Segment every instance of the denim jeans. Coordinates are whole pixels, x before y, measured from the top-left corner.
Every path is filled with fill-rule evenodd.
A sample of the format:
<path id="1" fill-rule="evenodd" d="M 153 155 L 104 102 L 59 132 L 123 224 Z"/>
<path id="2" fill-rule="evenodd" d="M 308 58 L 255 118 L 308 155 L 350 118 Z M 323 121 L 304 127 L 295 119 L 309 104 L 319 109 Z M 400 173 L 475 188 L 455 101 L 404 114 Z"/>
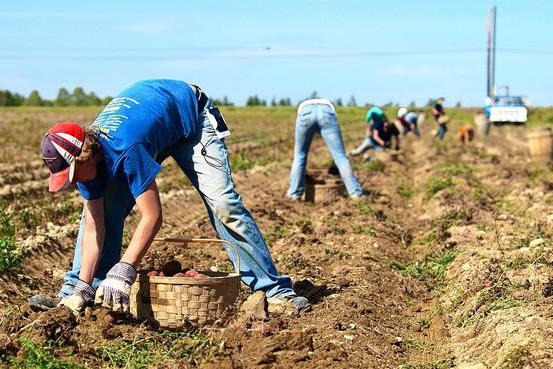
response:
<path id="1" fill-rule="evenodd" d="M 257 225 L 249 211 L 244 207 L 240 196 L 235 190 L 231 175 L 227 149 L 224 141 L 218 138 L 204 110 L 199 116 L 198 123 L 202 128 L 195 138 L 183 141 L 169 148 L 156 159 L 160 162 L 169 156 L 173 157 L 181 169 L 199 193 L 207 209 L 209 218 L 219 237 L 236 245 L 240 251 L 242 281 L 254 291 L 260 290 L 265 292 L 268 297 L 294 295 L 291 279 L 278 273 L 266 244 Z M 106 234 L 99 266 L 92 284 L 95 289 L 106 276 L 106 274 L 120 258 L 124 221 L 134 205 L 134 200 L 127 186 L 114 182 L 109 184 L 104 197 L 104 206 Z M 72 270 L 65 274 L 65 283 L 60 292 L 60 297 L 70 295 L 78 278 L 81 261 L 81 248 L 85 218 L 82 218 L 77 240 Z M 226 249 L 234 265 L 236 258 L 232 250 Z M 206 108 L 212 106 L 209 101 Z"/>
<path id="2" fill-rule="evenodd" d="M 299 199 L 302 195 L 304 191 L 305 175 L 308 153 L 310 145 L 315 134 L 319 132 L 328 147 L 343 180 L 349 195 L 354 197 L 361 196 L 363 193 L 360 185 L 353 172 L 353 170 L 345 151 L 336 115 L 330 106 L 322 104 L 311 104 L 305 105 L 299 113 L 296 121 L 294 158 L 290 174 L 289 189 L 286 195 L 294 199 Z"/>
<path id="3" fill-rule="evenodd" d="M 366 151 L 367 150 L 371 149 L 375 151 L 380 151 L 378 152 L 384 151 L 384 147 L 377 143 L 372 136 L 368 136 L 370 137 L 366 137 L 364 141 L 356 148 L 352 151 L 353 156 L 354 155 L 358 155 Z"/>
<path id="4" fill-rule="evenodd" d="M 441 140 L 443 140 L 446 132 L 447 132 L 447 128 L 446 124 L 438 124 L 438 128 L 437 130 L 436 137 L 437 137 Z"/>

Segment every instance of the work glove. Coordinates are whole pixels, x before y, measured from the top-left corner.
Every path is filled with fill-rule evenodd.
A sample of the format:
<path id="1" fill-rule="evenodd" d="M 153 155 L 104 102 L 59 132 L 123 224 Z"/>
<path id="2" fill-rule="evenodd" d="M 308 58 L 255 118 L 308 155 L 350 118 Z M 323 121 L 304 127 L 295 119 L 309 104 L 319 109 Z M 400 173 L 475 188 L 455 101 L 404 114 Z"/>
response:
<path id="1" fill-rule="evenodd" d="M 79 279 L 75 286 L 72 294 L 61 299 L 57 306 L 64 306 L 70 309 L 76 317 L 80 314 L 85 306 L 93 304 L 94 300 L 95 291 L 93 287 L 87 283 Z"/>
<path id="2" fill-rule="evenodd" d="M 101 283 L 96 292 L 95 303 L 117 312 L 129 313 L 129 298 L 131 286 L 136 279 L 137 273 L 133 266 L 124 262 L 119 262 L 113 266 L 106 276 L 106 279 Z"/>

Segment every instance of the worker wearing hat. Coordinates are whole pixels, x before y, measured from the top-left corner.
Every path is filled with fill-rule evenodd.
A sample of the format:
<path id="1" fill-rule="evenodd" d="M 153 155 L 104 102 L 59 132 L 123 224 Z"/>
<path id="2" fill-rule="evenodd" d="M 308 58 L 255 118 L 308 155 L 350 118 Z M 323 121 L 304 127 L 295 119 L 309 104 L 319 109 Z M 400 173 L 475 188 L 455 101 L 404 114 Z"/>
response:
<path id="1" fill-rule="evenodd" d="M 420 137 L 420 133 L 418 125 L 424 118 L 424 114 L 418 114 L 414 112 L 409 112 L 407 108 L 403 107 L 398 109 L 397 116 L 399 123 L 403 129 L 403 135 L 405 136 L 407 133 L 412 131 L 417 137 Z"/>
<path id="2" fill-rule="evenodd" d="M 111 101 L 97 117 L 90 127 L 84 128 L 73 122 L 58 123 L 47 132 L 41 144 L 42 158 L 50 170 L 49 189 L 54 192 L 61 191 L 75 183 L 83 199 L 84 207 L 72 268 L 65 276 L 59 303 L 78 313 L 95 301 L 115 311 L 129 312 L 129 289 L 136 277 L 136 268 L 162 225 L 161 204 L 155 178 L 162 169 L 161 162 L 171 155 L 198 191 L 206 206 L 211 223 L 220 237 L 239 247 L 242 281 L 255 291 L 261 290 L 266 293 L 270 307 L 289 307 L 301 310 L 309 306 L 307 300 L 294 292 L 290 278 L 279 274 L 264 240 L 251 214 L 243 205 L 240 196 L 234 189 L 224 138 L 230 134 L 222 115 L 203 91 L 196 86 L 173 80 L 149 80 L 139 82 L 124 91 Z M 126 251 L 121 255 L 124 220 L 134 206 L 141 217 Z M 59 299 L 35 296 L 29 301 L 35 308 L 51 308 Z M 236 262 L 236 255 L 229 252 L 230 260 Z"/>

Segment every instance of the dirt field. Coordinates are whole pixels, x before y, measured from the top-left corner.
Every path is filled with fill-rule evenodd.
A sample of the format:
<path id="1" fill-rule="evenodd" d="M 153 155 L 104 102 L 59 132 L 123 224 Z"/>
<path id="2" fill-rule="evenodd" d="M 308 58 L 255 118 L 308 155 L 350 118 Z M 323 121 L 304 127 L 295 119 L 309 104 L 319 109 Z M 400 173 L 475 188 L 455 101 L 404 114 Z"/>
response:
<path id="1" fill-rule="evenodd" d="M 0 281 L 0 367 L 43 368 L 115 367 L 136 368 L 180 368 L 184 367 L 223 368 L 382 368 L 427 369 L 464 368 L 478 369 L 553 368 L 553 176 L 549 167 L 530 161 L 524 139 L 527 127 L 494 127 L 486 142 L 479 136 L 470 147 L 461 147 L 454 138 L 457 125 L 471 123 L 474 110 L 451 109 L 452 122 L 446 141 L 438 144 L 431 136 L 432 122 L 424 124 L 422 139 L 407 136 L 398 155 L 380 154 L 368 164 L 357 157 L 353 163 L 362 185 L 371 194 L 365 201 L 353 202 L 345 198 L 332 203 L 287 202 L 284 198 L 292 156 L 294 112 L 292 108 L 223 109 L 234 135 L 228 141 L 236 187 L 264 233 L 280 272 L 292 276 L 298 291 L 310 299 L 313 309 L 299 317 L 273 315 L 267 322 L 272 331 L 264 335 L 255 330 L 262 323 L 252 320 L 240 326 L 231 323 L 182 333 L 158 331 L 141 322 L 125 322 L 112 326 L 103 322 L 101 309 L 78 320 L 60 308 L 47 313 L 31 313 L 24 303 L 34 293 L 56 294 L 70 265 L 80 212 L 80 200 L 75 190 L 70 196 L 47 193 L 47 171 L 37 155 L 42 133 L 55 121 L 70 119 L 86 124 L 92 120 L 98 109 L 67 109 L 60 110 L 32 109 L 0 109 Z M 164 206 L 163 236 L 214 236 L 201 200 L 170 158 L 158 180 Z M 153 245 L 150 260 L 175 257 L 199 268 L 225 264 L 225 252 L 210 248 Z M 342 108 L 337 112 L 348 150 L 363 138 L 363 108 Z M 312 145 L 309 168 L 326 168 L 331 159 L 320 138 Z M 136 217 L 132 214 L 125 237 L 128 242 Z M 248 290 L 242 289 L 241 300 L 248 296 Z"/>

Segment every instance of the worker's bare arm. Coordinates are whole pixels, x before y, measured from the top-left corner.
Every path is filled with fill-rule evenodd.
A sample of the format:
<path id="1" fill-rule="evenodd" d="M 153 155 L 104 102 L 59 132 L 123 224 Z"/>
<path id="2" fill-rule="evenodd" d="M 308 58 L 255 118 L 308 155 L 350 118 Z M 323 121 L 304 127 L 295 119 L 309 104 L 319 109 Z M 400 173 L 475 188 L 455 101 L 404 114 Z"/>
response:
<path id="1" fill-rule="evenodd" d="M 84 200 L 84 216 L 85 222 L 82 243 L 81 266 L 79 274 L 79 279 L 90 284 L 93 278 L 100 260 L 105 234 L 104 209 L 104 200 L 102 198 L 93 200 Z"/>
<path id="2" fill-rule="evenodd" d="M 140 221 L 134 233 L 130 243 L 121 260 L 131 265 L 135 268 L 148 249 L 162 225 L 162 212 L 158 189 L 155 181 L 153 181 L 145 192 L 136 198 L 136 206 L 141 216 Z"/>

